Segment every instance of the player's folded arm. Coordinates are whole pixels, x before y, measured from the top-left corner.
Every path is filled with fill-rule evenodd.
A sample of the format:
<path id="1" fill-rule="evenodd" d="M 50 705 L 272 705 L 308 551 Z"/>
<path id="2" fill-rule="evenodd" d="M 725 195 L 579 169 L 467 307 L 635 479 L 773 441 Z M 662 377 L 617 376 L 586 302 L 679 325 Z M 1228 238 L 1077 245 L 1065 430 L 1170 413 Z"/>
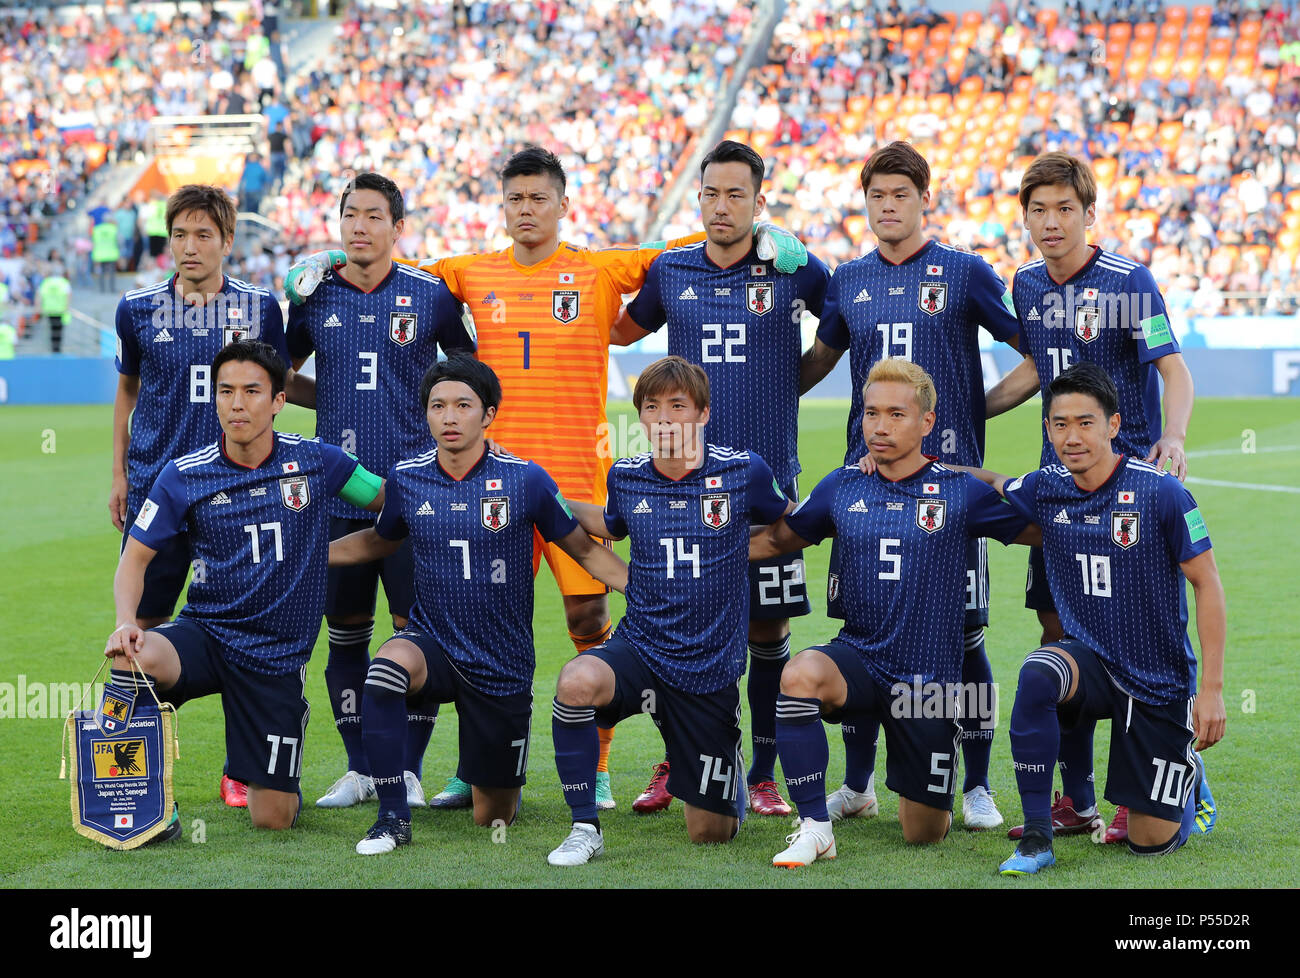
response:
<path id="1" fill-rule="evenodd" d="M 627 533 L 615 534 L 609 527 L 605 518 L 605 511 L 601 506 L 591 503 L 565 499 L 584 532 L 602 539 L 614 541 L 623 539 Z"/>
<path id="2" fill-rule="evenodd" d="M 583 526 L 579 525 L 569 533 L 554 542 L 596 579 L 621 593 L 626 591 L 628 575 L 628 565 L 609 548 L 595 542 Z"/>
<path id="3" fill-rule="evenodd" d="M 798 550 L 811 548 L 821 541 L 807 541 L 792 529 L 784 518 L 766 526 L 752 528 L 749 546 L 749 561 L 766 559 Z"/>

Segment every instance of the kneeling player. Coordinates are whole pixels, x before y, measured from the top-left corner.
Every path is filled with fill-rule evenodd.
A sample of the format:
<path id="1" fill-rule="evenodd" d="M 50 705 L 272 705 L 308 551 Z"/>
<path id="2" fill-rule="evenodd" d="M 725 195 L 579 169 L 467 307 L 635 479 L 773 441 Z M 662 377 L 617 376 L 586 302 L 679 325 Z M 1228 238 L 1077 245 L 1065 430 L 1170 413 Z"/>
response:
<path id="1" fill-rule="evenodd" d="M 746 803 L 741 746 L 739 681 L 746 664 L 748 612 L 747 558 L 750 523 L 771 523 L 790 507 L 765 462 L 755 454 L 705 444 L 701 432 L 709 417 L 709 383 L 703 369 L 673 355 L 653 363 L 639 376 L 633 398 L 653 451 L 616 462 L 609 473 L 607 507 L 573 506 L 588 532 L 632 540 L 626 612 L 612 639 L 567 663 L 559 677 L 552 715 L 556 765 L 574 822 L 570 835 L 547 857 L 552 866 L 582 865 L 605 850 L 594 793 L 598 752 L 597 720 L 609 726 L 637 713 L 650 713 L 673 760 L 667 789 L 685 802 L 688 835 L 693 842 L 727 842 L 736 834 Z"/>
<path id="2" fill-rule="evenodd" d="M 1135 854 L 1162 854 L 1182 846 L 1191 832 L 1196 814 L 1196 789 L 1205 777 L 1198 753 L 1222 739 L 1227 721 L 1222 695 L 1226 611 L 1224 596 L 1207 530 L 1194 499 L 1176 478 L 1143 460 L 1116 454 L 1111 444 L 1120 429 L 1117 387 L 1103 368 L 1085 361 L 1060 374 L 1045 390 L 1047 431 L 1060 462 L 1014 480 L 981 472 L 1020 514 L 1041 525 L 1047 577 L 1067 637 L 1031 652 L 1021 668 L 1009 734 L 1026 825 L 1016 852 L 999 867 L 1004 875 L 1027 875 L 1054 864 L 1050 790 L 1062 732 L 1106 718 L 1113 719 L 1105 798 L 1128 809 L 1128 845 Z M 1204 669 L 1198 696 L 1195 657 L 1187 632 L 1186 579 L 1193 584 Z"/>
<path id="3" fill-rule="evenodd" d="M 535 463 L 487 450 L 484 436 L 501 403 L 501 387 L 493 369 L 467 355 L 454 354 L 425 373 L 420 395 L 436 448 L 395 465 L 388 475 L 387 499 L 377 524 L 330 544 L 332 566 L 382 559 L 411 537 L 416 570 L 415 598 L 408 625 L 382 646 L 368 668 L 362 703 L 362 736 L 379 800 L 379 818 L 356 848 L 361 855 L 388 852 L 411 841 L 410 810 L 403 776 L 408 706 L 456 703 L 460 724 L 460 771 L 472 787 L 474 820 L 479 826 L 512 822 L 526 774 L 535 658 L 532 636 L 533 592 L 532 560 L 534 527 L 605 584 L 623 590 L 627 565 L 581 530 L 551 477 Z"/>
<path id="4" fill-rule="evenodd" d="M 899 818 L 906 842 L 940 842 L 950 829 L 957 751 L 961 736 L 965 556 L 969 540 L 989 535 L 1003 542 L 1032 543 L 1039 537 L 1027 522 L 972 476 L 954 471 L 921 454 L 922 440 L 934 427 L 936 394 L 932 379 L 920 366 L 900 359 L 884 359 L 872 367 L 863 390 L 863 435 L 876 469 L 868 475 L 852 464 L 828 474 L 794 512 L 753 539 L 750 559 L 759 559 L 837 538 L 842 556 L 840 584 L 846 623 L 834 641 L 802 651 L 784 668 L 777 706 L 777 746 L 790 796 L 800 812 L 800 825 L 772 864 L 792 868 L 837 855 L 824 788 L 829 752 L 822 721 L 883 724 L 888 742 L 887 786 L 900 795 Z M 867 805 L 864 799 L 842 797 L 843 788 L 835 798 L 842 813 Z"/>
<path id="5" fill-rule="evenodd" d="M 114 597 L 119 625 L 107 641 L 105 655 L 113 658 L 112 681 L 132 689 L 140 684 L 126 659 L 133 659 L 161 698 L 177 705 L 213 693 L 222 694 L 229 776 L 248 784 L 248 811 L 255 827 L 282 829 L 293 825 L 302 802 L 299 787 L 308 704 L 304 697 L 305 670 L 324 610 L 329 517 L 325 499 L 336 494 L 354 505 L 378 511 L 383 501 L 382 483 L 338 447 L 273 431 L 274 418 L 284 406 L 285 367 L 272 346 L 243 340 L 225 346 L 210 365 L 222 437 L 213 444 L 169 462 L 160 473 L 133 524 L 114 579 Z M 175 620 L 144 631 L 134 622 L 148 564 L 174 537 L 187 532 L 197 568 L 189 589 L 187 603 Z"/>

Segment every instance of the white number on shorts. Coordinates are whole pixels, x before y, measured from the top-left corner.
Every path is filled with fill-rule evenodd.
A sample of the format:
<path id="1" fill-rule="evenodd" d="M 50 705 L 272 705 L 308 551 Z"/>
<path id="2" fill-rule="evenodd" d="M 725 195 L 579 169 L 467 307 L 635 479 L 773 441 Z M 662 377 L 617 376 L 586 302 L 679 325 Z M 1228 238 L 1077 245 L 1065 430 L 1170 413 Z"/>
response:
<path id="1" fill-rule="evenodd" d="M 928 791 L 945 795 L 949 793 L 952 774 L 951 765 L 953 756 L 947 753 L 932 752 L 931 774 L 939 778 L 939 783 L 926 785 Z"/>
<path id="2" fill-rule="evenodd" d="M 259 531 L 269 531 L 273 533 L 275 561 L 283 561 L 281 530 L 281 525 L 279 521 L 265 523 L 243 525 L 242 529 L 249 534 L 252 551 L 252 557 L 253 563 L 260 563 L 261 557 L 259 541 Z"/>
<path id="3" fill-rule="evenodd" d="M 890 569 L 878 572 L 878 580 L 901 580 L 901 554 L 890 550 L 901 546 L 901 539 L 893 538 L 880 538 L 880 544 L 879 559 L 883 562 L 890 564 Z"/>
<path id="4" fill-rule="evenodd" d="M 675 575 L 674 544 L 675 540 L 677 562 L 689 562 L 692 566 L 692 577 L 698 579 L 700 575 L 700 549 L 698 544 L 694 545 L 689 551 L 686 550 L 684 538 L 659 538 L 659 543 L 665 547 L 666 553 L 666 579 L 674 579 Z"/>
<path id="5" fill-rule="evenodd" d="M 271 744 L 267 774 L 274 775 L 277 763 L 279 751 L 282 744 L 290 748 L 289 764 L 287 776 L 294 777 L 299 775 L 298 764 L 298 738 L 281 737 L 277 735 L 267 735 L 266 739 Z"/>
<path id="6" fill-rule="evenodd" d="M 1075 557 L 1081 566 L 1084 594 L 1099 597 L 1111 598 L 1111 571 L 1109 555 L 1091 555 L 1076 553 Z"/>
<path id="7" fill-rule="evenodd" d="M 708 785 L 710 780 L 718 782 L 724 786 L 722 796 L 725 800 L 731 797 L 731 787 L 734 774 L 732 766 L 724 764 L 723 758 L 701 754 L 700 759 L 703 765 L 703 771 L 700 784 L 700 792 L 703 796 L 708 794 Z"/>
<path id="8" fill-rule="evenodd" d="M 1186 765 L 1175 762 L 1168 762 L 1159 758 L 1152 758 L 1152 764 L 1157 769 L 1150 797 L 1151 801 L 1177 806 L 1181 801 L 1184 778 L 1188 769 Z"/>
<path id="9" fill-rule="evenodd" d="M 469 544 L 468 540 L 459 540 L 453 539 L 448 541 L 449 546 L 460 548 L 462 550 L 463 578 L 467 580 L 471 579 L 471 573 L 469 553 Z"/>
<path id="10" fill-rule="evenodd" d="M 792 604 L 798 601 L 799 597 L 795 595 L 793 590 L 804 583 L 804 567 L 802 559 L 798 559 L 791 563 L 780 567 L 760 567 L 758 589 L 760 605 Z"/>
<path id="11" fill-rule="evenodd" d="M 528 748 L 528 738 L 511 741 L 511 746 L 516 748 L 519 752 L 516 771 L 516 776 L 523 776 L 527 766 Z"/>

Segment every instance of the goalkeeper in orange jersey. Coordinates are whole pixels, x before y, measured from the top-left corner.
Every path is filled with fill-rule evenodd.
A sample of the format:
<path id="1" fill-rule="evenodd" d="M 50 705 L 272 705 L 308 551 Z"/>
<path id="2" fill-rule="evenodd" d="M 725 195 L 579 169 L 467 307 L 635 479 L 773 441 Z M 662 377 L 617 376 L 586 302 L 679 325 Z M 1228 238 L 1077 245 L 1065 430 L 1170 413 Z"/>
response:
<path id="1" fill-rule="evenodd" d="M 477 335 L 477 356 L 496 370 L 505 393 L 492 430 L 495 441 L 512 453 L 539 463 L 554 477 L 565 498 L 603 505 L 611 455 L 596 448 L 601 441 L 608 443 L 605 404 L 611 330 L 622 304 L 622 296 L 640 289 L 652 261 L 667 247 L 703 240 L 702 232 L 674 241 L 600 250 L 577 247 L 560 240 L 560 222 L 570 208 L 561 160 L 545 149 L 531 145 L 510 157 L 500 174 L 507 231 L 514 244 L 500 251 L 421 261 L 419 267 L 443 279 L 455 297 L 470 306 Z M 560 587 L 570 636 L 579 653 L 602 643 L 612 631 L 606 589 L 561 550 L 536 539 L 534 569 L 544 556 Z M 794 271 L 807 261 L 806 250 L 792 235 L 765 223 L 754 226 L 760 253 L 780 271 Z M 331 270 L 347 262 L 342 252 L 318 252 L 290 270 L 285 283 L 290 302 L 300 303 Z M 598 808 L 614 808 L 607 763 L 612 731 L 602 731 L 597 787 Z M 468 807 L 472 802 L 468 785 L 455 776 L 429 803 L 430 807 Z"/>

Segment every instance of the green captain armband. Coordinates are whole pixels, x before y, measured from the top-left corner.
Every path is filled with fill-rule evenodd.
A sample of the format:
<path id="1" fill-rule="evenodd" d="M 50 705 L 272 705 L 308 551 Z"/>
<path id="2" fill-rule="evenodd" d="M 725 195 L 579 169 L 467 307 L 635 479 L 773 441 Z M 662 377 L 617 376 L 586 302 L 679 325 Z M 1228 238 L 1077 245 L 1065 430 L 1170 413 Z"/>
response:
<path id="1" fill-rule="evenodd" d="M 347 502 L 363 508 L 370 504 L 378 495 L 383 485 L 383 480 L 379 477 L 358 464 L 347 482 L 337 495 Z"/>
<path id="2" fill-rule="evenodd" d="M 638 244 L 638 249 L 642 249 L 665 250 L 667 245 L 667 240 L 657 240 L 655 241 L 643 242 Z"/>

